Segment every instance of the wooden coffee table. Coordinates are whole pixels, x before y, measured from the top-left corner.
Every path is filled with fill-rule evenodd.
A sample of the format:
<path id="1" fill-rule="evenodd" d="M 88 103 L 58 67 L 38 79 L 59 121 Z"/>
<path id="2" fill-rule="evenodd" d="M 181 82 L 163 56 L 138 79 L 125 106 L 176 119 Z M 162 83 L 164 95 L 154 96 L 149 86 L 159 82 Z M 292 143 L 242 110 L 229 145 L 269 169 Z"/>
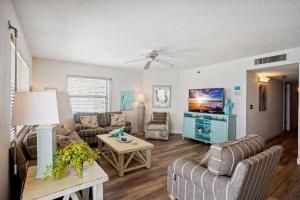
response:
<path id="1" fill-rule="evenodd" d="M 107 134 L 97 135 L 99 149 L 103 157 L 119 172 L 119 176 L 124 176 L 124 173 L 140 168 L 144 167 L 149 168 L 151 167 L 151 149 L 154 145 L 150 143 L 138 138 L 126 133 L 123 134 L 128 137 L 133 139 L 133 142 L 136 142 L 136 144 L 119 142 L 116 137 L 111 137 Z M 135 162 L 131 162 L 134 160 Z"/>

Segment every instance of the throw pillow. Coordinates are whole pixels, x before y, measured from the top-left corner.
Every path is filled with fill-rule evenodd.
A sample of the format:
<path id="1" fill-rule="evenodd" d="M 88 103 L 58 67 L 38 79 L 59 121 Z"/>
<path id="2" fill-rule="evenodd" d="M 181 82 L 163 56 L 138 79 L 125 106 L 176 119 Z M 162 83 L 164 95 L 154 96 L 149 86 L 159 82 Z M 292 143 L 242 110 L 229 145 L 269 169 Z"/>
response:
<path id="1" fill-rule="evenodd" d="M 223 175 L 232 176 L 233 173 L 236 166 L 240 161 L 248 158 L 263 151 L 264 147 L 264 141 L 262 137 L 257 135 L 251 135 L 231 143 L 225 143 L 215 144 L 211 145 L 210 150 L 210 156 L 208 164 L 208 168 L 209 172 L 215 175 Z"/>
<path id="2" fill-rule="evenodd" d="M 71 131 L 66 129 L 64 126 L 65 125 L 58 125 L 56 128 L 56 134 L 59 135 L 65 136 L 69 135 Z"/>
<path id="3" fill-rule="evenodd" d="M 34 130 L 32 130 L 25 136 L 23 141 L 23 145 L 25 148 L 28 154 L 31 158 L 32 159 L 36 160 L 37 158 L 37 134 L 36 130 L 32 129 Z"/>
<path id="4" fill-rule="evenodd" d="M 66 147 L 68 145 L 73 143 L 73 141 L 70 137 L 61 135 L 56 135 L 57 148 L 60 149 Z"/>
<path id="5" fill-rule="evenodd" d="M 163 112 L 153 112 L 153 116 L 152 120 L 155 121 L 161 121 L 159 122 L 165 123 L 166 119 L 166 117 L 167 113 Z"/>
<path id="6" fill-rule="evenodd" d="M 126 124 L 125 118 L 125 114 L 112 114 L 111 117 L 111 126 L 125 126 Z"/>
<path id="7" fill-rule="evenodd" d="M 87 127 L 90 128 L 97 128 L 98 126 L 97 116 L 80 116 L 80 120 L 82 125 Z"/>

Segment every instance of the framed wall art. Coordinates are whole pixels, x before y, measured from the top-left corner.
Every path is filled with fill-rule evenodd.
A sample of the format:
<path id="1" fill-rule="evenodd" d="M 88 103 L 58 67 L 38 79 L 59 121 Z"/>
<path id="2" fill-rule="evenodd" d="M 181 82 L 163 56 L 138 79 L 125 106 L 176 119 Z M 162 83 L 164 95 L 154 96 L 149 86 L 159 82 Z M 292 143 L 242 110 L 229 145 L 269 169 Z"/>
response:
<path id="1" fill-rule="evenodd" d="M 170 108 L 171 106 L 171 86 L 169 85 L 154 85 L 152 89 L 153 89 L 152 94 L 152 106 L 155 108 Z"/>

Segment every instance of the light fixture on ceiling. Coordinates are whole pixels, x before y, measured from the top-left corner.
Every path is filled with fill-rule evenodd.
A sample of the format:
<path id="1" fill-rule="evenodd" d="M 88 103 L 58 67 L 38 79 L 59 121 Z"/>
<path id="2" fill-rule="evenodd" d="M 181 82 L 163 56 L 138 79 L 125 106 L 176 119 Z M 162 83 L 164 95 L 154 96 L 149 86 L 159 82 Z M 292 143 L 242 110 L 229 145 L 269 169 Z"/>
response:
<path id="1" fill-rule="evenodd" d="M 259 76 L 258 78 L 258 82 L 262 83 L 266 83 L 271 79 L 269 77 L 263 76 Z"/>

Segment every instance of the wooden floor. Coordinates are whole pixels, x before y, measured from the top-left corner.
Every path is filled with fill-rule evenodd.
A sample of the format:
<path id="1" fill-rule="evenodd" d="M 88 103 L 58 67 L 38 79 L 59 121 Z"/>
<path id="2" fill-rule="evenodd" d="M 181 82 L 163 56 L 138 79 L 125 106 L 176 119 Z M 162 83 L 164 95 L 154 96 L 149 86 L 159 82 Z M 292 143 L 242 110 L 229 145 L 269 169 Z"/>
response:
<path id="1" fill-rule="evenodd" d="M 174 135 L 172 134 L 169 141 L 165 141 L 149 140 L 154 146 L 152 153 L 152 167 L 149 169 L 141 169 L 127 173 L 126 173 L 124 177 L 119 177 L 117 173 L 109 163 L 102 158 L 100 162 L 101 167 L 108 173 L 110 180 L 104 184 L 104 200 L 168 200 L 168 194 L 166 190 L 166 177 L 168 164 L 175 159 L 185 155 L 194 156 L 198 156 L 205 153 L 209 149 L 209 145 L 191 140 L 182 140 L 180 135 Z M 300 199 L 300 167 L 296 165 L 297 153 L 297 134 L 290 134 L 286 136 L 281 136 L 267 143 L 267 146 L 278 145 L 278 144 L 283 146 L 285 150 L 284 155 L 277 170 L 276 174 L 272 180 L 268 193 L 268 200 L 283 199 Z"/>

